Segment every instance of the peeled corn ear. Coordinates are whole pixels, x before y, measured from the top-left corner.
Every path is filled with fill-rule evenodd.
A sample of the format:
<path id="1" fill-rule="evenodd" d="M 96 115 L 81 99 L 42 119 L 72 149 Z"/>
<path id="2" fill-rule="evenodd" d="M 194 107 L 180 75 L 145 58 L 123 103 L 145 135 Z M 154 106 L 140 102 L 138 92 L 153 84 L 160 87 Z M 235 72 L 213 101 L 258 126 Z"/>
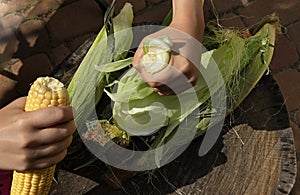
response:
<path id="1" fill-rule="evenodd" d="M 54 78 L 50 77 L 39 77 L 33 84 L 30 89 L 25 106 L 25 111 L 31 111 L 36 110 L 42 108 L 53 106 L 62 106 L 69 105 L 69 98 L 68 93 L 66 89 L 63 84 L 58 80 Z"/>
<path id="2" fill-rule="evenodd" d="M 28 94 L 25 106 L 25 111 L 31 111 L 36 110 L 42 108 L 54 106 L 64 106 L 69 105 L 69 96 L 67 90 L 61 82 L 54 78 L 50 77 L 40 77 L 33 83 Z M 44 169 L 28 171 L 14 171 L 11 191 L 11 195 L 47 195 L 49 192 L 54 174 L 55 169 L 55 165 Z"/>

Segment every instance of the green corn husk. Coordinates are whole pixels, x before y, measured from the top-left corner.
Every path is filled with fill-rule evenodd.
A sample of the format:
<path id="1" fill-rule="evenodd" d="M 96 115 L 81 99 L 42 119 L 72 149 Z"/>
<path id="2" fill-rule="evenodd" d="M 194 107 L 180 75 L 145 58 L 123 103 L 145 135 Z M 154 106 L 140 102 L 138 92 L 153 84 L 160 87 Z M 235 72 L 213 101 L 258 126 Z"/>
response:
<path id="1" fill-rule="evenodd" d="M 106 92 L 114 102 L 113 113 L 114 122 L 122 128 L 135 133 L 142 132 L 144 128 L 148 130 L 159 129 L 159 133 L 151 147 L 156 148 L 162 146 L 174 136 L 179 125 L 186 122 L 185 131 L 190 131 L 197 127 L 196 137 L 204 133 L 214 116 L 226 109 L 226 115 L 230 114 L 246 97 L 252 90 L 263 75 L 268 69 L 273 53 L 278 23 L 266 23 L 256 34 L 247 38 L 243 38 L 234 31 L 230 32 L 223 43 L 216 49 L 211 50 L 202 54 L 202 68 L 210 67 L 211 59 L 214 59 L 224 80 L 227 96 L 226 100 L 227 104 L 226 108 L 215 108 L 211 107 L 211 95 L 217 94 L 222 85 L 219 78 L 211 79 L 210 89 L 206 86 L 204 78 L 200 78 L 194 89 L 197 95 L 197 101 L 181 101 L 179 100 L 195 92 L 188 90 L 182 94 L 176 96 L 160 96 L 150 87 L 143 81 L 136 70 L 132 69 L 125 74 L 118 83 L 118 90 L 114 93 Z M 156 162 L 159 167 L 160 160 L 168 158 L 168 151 L 164 151 L 160 150 L 156 157 Z M 195 116 L 188 116 L 192 114 L 197 108 L 199 113 Z M 178 144 L 185 144 L 179 142 Z"/>
<path id="2" fill-rule="evenodd" d="M 109 23 L 109 25 L 105 25 L 100 31 L 85 57 L 73 77 L 68 87 L 68 91 L 71 99 L 71 103 L 76 109 L 76 120 L 78 129 L 83 129 L 88 118 L 91 115 L 102 96 L 104 87 L 109 83 L 110 74 L 119 70 L 131 64 L 131 58 L 125 58 L 130 48 L 133 38 L 133 33 L 131 27 L 132 27 L 133 15 L 132 4 L 126 3 L 123 8 L 117 16 L 113 18 L 107 13 L 105 23 Z M 107 35 L 109 26 L 112 25 L 112 30 L 111 34 Z M 110 11 L 113 12 L 113 2 Z M 126 31 L 126 33 L 118 33 L 118 32 Z M 112 42 L 110 38 L 113 38 Z"/>

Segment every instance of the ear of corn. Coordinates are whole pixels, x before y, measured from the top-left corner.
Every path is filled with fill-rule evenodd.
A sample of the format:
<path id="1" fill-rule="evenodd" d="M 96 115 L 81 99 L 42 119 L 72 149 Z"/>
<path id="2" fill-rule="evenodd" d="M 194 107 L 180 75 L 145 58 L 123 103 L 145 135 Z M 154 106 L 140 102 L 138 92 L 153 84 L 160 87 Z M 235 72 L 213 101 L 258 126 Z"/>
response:
<path id="1" fill-rule="evenodd" d="M 47 107 L 56 106 L 65 106 L 69 104 L 69 98 L 67 90 L 61 82 L 53 78 L 49 77 L 40 77 L 32 85 L 28 94 L 25 106 L 25 110 L 26 112 L 35 110 Z M 52 181 L 54 174 L 55 169 L 55 165 L 51 166 L 51 167 L 39 170 L 25 171 L 14 171 L 11 191 L 11 195 L 47 195 L 49 191 Z"/>

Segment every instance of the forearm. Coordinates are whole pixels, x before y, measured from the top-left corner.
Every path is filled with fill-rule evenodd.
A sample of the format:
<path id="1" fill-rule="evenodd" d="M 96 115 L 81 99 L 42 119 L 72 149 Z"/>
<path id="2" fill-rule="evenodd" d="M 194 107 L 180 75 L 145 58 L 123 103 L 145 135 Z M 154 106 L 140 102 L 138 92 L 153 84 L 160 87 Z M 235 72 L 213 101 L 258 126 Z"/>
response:
<path id="1" fill-rule="evenodd" d="M 173 6 L 173 18 L 171 23 L 170 26 L 185 32 L 189 34 L 195 38 L 200 41 L 202 41 L 204 28 L 204 18 L 203 13 L 202 0 L 172 0 Z"/>

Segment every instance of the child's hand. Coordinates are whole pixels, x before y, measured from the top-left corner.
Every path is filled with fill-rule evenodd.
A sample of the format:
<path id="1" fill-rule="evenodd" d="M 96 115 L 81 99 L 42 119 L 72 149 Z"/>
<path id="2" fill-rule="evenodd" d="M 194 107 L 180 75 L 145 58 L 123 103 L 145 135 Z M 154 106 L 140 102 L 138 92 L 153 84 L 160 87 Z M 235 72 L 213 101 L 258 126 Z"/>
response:
<path id="1" fill-rule="evenodd" d="M 28 170 L 46 168 L 58 163 L 67 155 L 67 148 L 71 143 L 72 139 L 72 135 L 76 129 L 74 121 L 73 110 L 70 106 L 53 107 L 27 112 L 24 111 L 24 109 L 26 98 L 24 97 L 16 100 L 0 110 L 0 169 L 13 170 Z"/>
<path id="2" fill-rule="evenodd" d="M 199 76 L 199 66 L 201 55 L 201 45 L 199 41 L 188 34 L 170 26 L 163 29 L 144 38 L 144 39 L 140 44 L 134 56 L 133 61 L 133 67 L 139 71 L 143 80 L 149 84 L 159 95 L 171 95 L 180 93 L 194 86 L 196 83 Z M 143 42 L 149 37 L 156 37 L 167 36 L 172 43 L 170 56 L 170 60 L 168 64 L 165 68 L 158 72 L 152 73 L 147 72 L 144 66 L 141 65 L 141 60 L 144 55 Z"/>

